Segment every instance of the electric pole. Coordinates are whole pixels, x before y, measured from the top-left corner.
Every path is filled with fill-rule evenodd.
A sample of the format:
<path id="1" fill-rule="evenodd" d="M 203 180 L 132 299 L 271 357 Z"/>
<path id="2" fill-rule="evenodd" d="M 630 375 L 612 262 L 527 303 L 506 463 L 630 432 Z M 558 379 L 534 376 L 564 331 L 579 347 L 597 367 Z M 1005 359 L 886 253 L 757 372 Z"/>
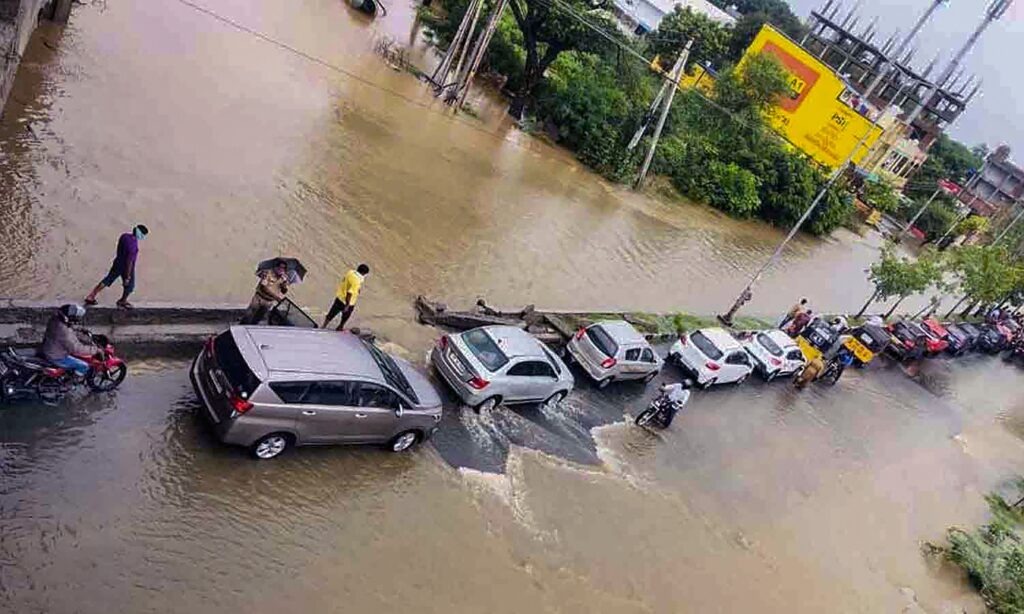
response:
<path id="1" fill-rule="evenodd" d="M 906 225 L 900 234 L 900 236 L 905 235 L 924 212 L 940 193 L 943 187 L 939 186 L 926 202 L 923 205 Z"/>
<path id="2" fill-rule="evenodd" d="M 652 139 L 651 144 L 644 161 L 639 175 L 634 185 L 634 189 L 640 189 L 648 171 L 670 109 L 692 45 L 694 40 L 690 39 L 676 61 L 669 78 L 670 82 L 667 100 L 662 108 Z"/>
<path id="3" fill-rule="evenodd" d="M 737 312 L 753 297 L 753 287 L 764 273 L 778 258 L 786 246 L 797 233 L 841 175 L 849 166 L 858 152 L 877 125 L 872 122 L 869 128 L 860 139 L 842 164 L 837 168 L 806 210 L 768 260 L 754 274 L 728 311 L 717 316 L 722 323 L 728 326 L 732 326 L 732 321 Z"/>

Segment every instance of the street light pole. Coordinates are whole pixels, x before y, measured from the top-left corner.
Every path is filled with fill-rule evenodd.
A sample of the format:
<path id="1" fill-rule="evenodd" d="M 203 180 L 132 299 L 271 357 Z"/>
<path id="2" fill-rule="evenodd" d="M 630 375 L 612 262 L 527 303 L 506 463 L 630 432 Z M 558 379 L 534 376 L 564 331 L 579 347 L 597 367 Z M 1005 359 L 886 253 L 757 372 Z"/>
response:
<path id="1" fill-rule="evenodd" d="M 900 236 L 905 235 L 933 201 L 934 201 L 942 190 L 940 185 L 931 196 L 916 213 L 906 225 L 900 234 Z"/>
<path id="2" fill-rule="evenodd" d="M 841 165 L 836 169 L 809 206 L 771 256 L 754 274 L 728 311 L 717 316 L 720 321 L 727 326 L 732 326 L 733 317 L 753 296 L 753 287 L 763 274 L 778 258 L 786 246 L 797 233 L 844 171 L 848 168 L 857 153 L 871 134 L 876 125 L 872 122 L 869 128 L 854 147 Z"/>

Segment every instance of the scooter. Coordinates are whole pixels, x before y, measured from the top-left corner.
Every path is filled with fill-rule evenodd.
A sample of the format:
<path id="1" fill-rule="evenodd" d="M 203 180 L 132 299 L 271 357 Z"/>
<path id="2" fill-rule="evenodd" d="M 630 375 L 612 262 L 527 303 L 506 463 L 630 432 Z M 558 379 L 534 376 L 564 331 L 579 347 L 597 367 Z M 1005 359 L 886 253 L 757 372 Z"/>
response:
<path id="1" fill-rule="evenodd" d="M 114 346 L 106 336 L 92 333 L 86 330 L 78 331 L 87 336 L 98 349 L 95 354 L 75 356 L 88 364 L 89 369 L 83 378 L 72 370 L 56 366 L 38 355 L 35 350 L 17 350 L 9 346 L 0 353 L 0 402 L 31 396 L 35 396 L 47 402 L 57 402 L 76 387 L 83 384 L 91 390 L 97 392 L 108 392 L 117 388 L 124 380 L 127 374 L 127 364 L 116 355 Z"/>

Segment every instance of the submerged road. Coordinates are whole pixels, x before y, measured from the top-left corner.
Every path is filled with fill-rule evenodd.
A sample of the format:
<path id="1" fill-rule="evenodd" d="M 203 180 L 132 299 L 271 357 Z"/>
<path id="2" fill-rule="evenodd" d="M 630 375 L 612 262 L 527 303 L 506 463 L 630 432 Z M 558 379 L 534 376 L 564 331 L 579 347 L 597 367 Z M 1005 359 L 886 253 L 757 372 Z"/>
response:
<path id="1" fill-rule="evenodd" d="M 652 433 L 626 423 L 656 390 L 626 383 L 600 392 L 584 381 L 557 412 L 527 406 L 482 416 L 449 403 L 438 438 L 410 454 L 394 456 L 373 448 L 302 448 L 274 462 L 252 462 L 243 451 L 218 444 L 202 420 L 187 379 L 187 361 L 136 362 L 123 389 L 109 396 L 89 396 L 52 407 L 27 403 L 0 411 L 0 504 L 4 526 L 0 549 L 0 605 L 15 612 L 214 612 L 240 608 L 266 613 L 285 606 L 303 611 L 358 611 L 412 607 L 418 611 L 779 611 L 897 611 L 910 605 L 928 611 L 982 611 L 960 576 L 921 557 L 920 541 L 940 539 L 946 526 L 983 519 L 982 494 L 1012 473 L 1024 453 L 1024 417 L 1014 395 L 998 392 L 1020 373 L 989 357 L 971 356 L 956 361 L 934 360 L 914 380 L 893 364 L 848 373 L 836 387 L 816 386 L 800 394 L 785 382 L 758 382 L 697 393 L 669 431 Z"/>

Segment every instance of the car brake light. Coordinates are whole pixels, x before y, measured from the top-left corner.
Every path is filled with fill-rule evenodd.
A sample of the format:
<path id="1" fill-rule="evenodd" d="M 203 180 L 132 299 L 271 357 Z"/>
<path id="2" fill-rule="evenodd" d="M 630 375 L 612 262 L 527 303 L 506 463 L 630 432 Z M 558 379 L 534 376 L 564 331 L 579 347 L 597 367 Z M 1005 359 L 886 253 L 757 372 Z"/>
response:
<path id="1" fill-rule="evenodd" d="M 913 349 L 915 348 L 915 344 L 913 341 L 909 340 L 904 340 L 903 343 L 905 347 L 909 349 Z"/>
<path id="2" fill-rule="evenodd" d="M 579 328 L 575 335 L 576 340 L 580 340 L 584 336 L 586 332 L 586 328 L 580 327 L 582 328 Z"/>
<path id="3" fill-rule="evenodd" d="M 707 361 L 705 366 L 706 366 L 709 370 L 716 371 L 720 369 L 720 365 L 712 361 Z"/>
<path id="4" fill-rule="evenodd" d="M 617 364 L 617 360 L 613 357 L 609 357 L 602 361 L 601 367 L 605 369 L 609 369 L 613 367 Z"/>
<path id="5" fill-rule="evenodd" d="M 481 390 L 487 387 L 490 382 L 479 377 L 472 377 L 467 383 L 470 387 L 476 390 Z"/>
<path id="6" fill-rule="evenodd" d="M 684 346 L 688 344 L 688 340 L 686 335 L 682 333 L 679 337 L 679 339 L 680 343 Z"/>
<path id="7" fill-rule="evenodd" d="M 770 360 L 772 365 L 775 366 L 780 366 L 782 365 L 782 361 L 777 358 L 772 357 Z"/>
<path id="8" fill-rule="evenodd" d="M 253 403 L 234 393 L 229 400 L 232 407 L 235 412 L 240 415 L 245 413 L 253 408 Z"/>
<path id="9" fill-rule="evenodd" d="M 214 342 L 215 338 L 212 336 L 207 339 L 205 346 L 205 350 L 208 356 L 213 356 L 214 350 Z"/>
<path id="10" fill-rule="evenodd" d="M 439 338 L 437 342 L 437 346 L 441 349 L 446 349 L 448 345 L 448 340 L 447 336 L 443 336 Z"/>

